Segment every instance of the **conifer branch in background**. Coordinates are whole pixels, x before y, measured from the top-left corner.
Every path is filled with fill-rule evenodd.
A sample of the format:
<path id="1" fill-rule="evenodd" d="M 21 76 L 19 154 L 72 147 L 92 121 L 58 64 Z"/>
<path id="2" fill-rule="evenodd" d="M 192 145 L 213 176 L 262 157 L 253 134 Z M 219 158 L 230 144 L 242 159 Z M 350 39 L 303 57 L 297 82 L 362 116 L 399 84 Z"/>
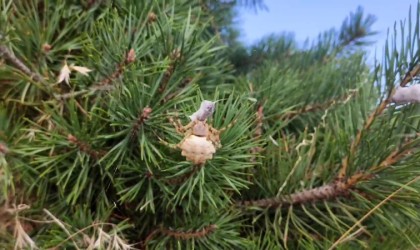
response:
<path id="1" fill-rule="evenodd" d="M 170 61 L 168 66 L 167 67 L 163 77 L 161 83 L 159 87 L 159 92 L 162 93 L 166 90 L 168 83 L 171 78 L 172 74 L 174 73 L 177 61 L 181 59 L 181 51 L 177 48 L 170 53 L 169 58 Z M 165 99 L 168 99 L 166 96 Z"/>
<path id="2" fill-rule="evenodd" d="M 289 111 L 281 116 L 279 120 L 291 120 L 297 116 L 310 112 L 314 112 L 319 111 L 326 110 L 336 104 L 344 104 L 350 100 L 351 98 L 357 94 L 357 90 L 349 90 L 350 93 L 339 98 L 330 100 L 324 103 L 319 103 L 311 104 L 307 105 L 296 111 Z"/>

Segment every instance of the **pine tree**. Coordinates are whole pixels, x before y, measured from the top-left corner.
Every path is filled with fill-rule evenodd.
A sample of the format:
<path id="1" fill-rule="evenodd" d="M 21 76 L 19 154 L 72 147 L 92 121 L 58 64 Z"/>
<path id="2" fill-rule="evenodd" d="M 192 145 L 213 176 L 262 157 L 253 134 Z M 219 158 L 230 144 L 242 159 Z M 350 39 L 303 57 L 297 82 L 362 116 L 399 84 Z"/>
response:
<path id="1" fill-rule="evenodd" d="M 238 5 L 255 8 L 263 7 L 262 1 L 129 1 L 1 0 L 0 21 L 0 247 L 6 249 L 300 249 L 418 248 L 420 244 L 419 175 L 418 159 L 419 129 L 417 86 L 419 70 L 420 3 L 406 23 L 396 24 L 387 41 L 383 60 L 369 66 L 363 46 L 368 43 L 375 19 L 359 8 L 346 19 L 339 30 L 329 30 L 302 47 L 288 34 L 267 37 L 248 49 L 238 42 L 232 18 Z"/>

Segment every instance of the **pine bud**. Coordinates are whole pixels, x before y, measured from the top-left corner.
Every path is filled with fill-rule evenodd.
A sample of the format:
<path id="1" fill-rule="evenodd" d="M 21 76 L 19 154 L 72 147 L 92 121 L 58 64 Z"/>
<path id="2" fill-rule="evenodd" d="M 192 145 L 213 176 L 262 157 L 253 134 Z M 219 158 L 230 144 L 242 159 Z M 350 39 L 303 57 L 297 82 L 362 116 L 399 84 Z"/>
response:
<path id="1" fill-rule="evenodd" d="M 5 143 L 1 142 L 0 143 L 0 156 L 2 156 L 6 155 L 9 151 L 9 150 Z"/>
<path id="2" fill-rule="evenodd" d="M 151 23 L 155 22 L 157 20 L 157 16 L 154 12 L 150 12 L 148 15 L 148 22 Z"/>
<path id="3" fill-rule="evenodd" d="M 68 134 L 67 139 L 70 143 L 77 143 L 77 141 L 78 141 L 76 137 L 71 134 Z"/>
<path id="4" fill-rule="evenodd" d="M 129 49 L 131 50 L 127 53 L 126 60 L 127 64 L 132 63 L 135 61 L 136 57 L 134 49 Z"/>
<path id="5" fill-rule="evenodd" d="M 145 107 L 143 110 L 143 114 L 142 114 L 145 119 L 148 119 L 152 111 L 153 110 L 149 107 Z"/>
<path id="6" fill-rule="evenodd" d="M 43 44 L 42 48 L 45 53 L 48 53 L 52 48 L 52 46 L 50 44 L 46 43 L 44 44 Z"/>

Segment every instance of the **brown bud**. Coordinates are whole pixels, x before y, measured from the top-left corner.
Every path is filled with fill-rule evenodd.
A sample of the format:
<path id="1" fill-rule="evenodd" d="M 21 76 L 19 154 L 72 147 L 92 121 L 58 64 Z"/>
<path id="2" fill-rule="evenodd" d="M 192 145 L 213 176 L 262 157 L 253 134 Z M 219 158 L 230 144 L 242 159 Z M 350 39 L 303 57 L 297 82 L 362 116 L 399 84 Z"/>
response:
<path id="1" fill-rule="evenodd" d="M 157 16 L 154 12 L 150 12 L 148 15 L 148 23 L 152 23 L 156 21 L 157 20 Z"/>
<path id="2" fill-rule="evenodd" d="M 68 134 L 67 139 L 69 142 L 73 143 L 77 143 L 77 141 L 78 141 L 76 137 L 71 134 Z"/>
<path id="3" fill-rule="evenodd" d="M 150 118 L 150 113 L 151 115 L 152 109 L 149 107 L 145 107 L 143 110 L 142 116 L 144 120 L 146 120 Z"/>
<path id="4" fill-rule="evenodd" d="M 131 63 L 135 61 L 136 57 L 134 49 L 129 49 L 131 50 L 127 53 L 126 60 L 127 63 Z"/>
<path id="5" fill-rule="evenodd" d="M 178 49 L 174 49 L 170 55 L 171 60 L 176 60 L 180 59 L 181 55 L 181 53 L 180 49 L 176 48 Z"/>
<path id="6" fill-rule="evenodd" d="M 42 45 L 42 48 L 45 53 L 48 53 L 52 48 L 52 46 L 50 44 L 46 43 Z"/>
<path id="7" fill-rule="evenodd" d="M 1 142 L 0 143 L 0 155 L 6 155 L 9 151 L 9 150 L 5 143 Z"/>

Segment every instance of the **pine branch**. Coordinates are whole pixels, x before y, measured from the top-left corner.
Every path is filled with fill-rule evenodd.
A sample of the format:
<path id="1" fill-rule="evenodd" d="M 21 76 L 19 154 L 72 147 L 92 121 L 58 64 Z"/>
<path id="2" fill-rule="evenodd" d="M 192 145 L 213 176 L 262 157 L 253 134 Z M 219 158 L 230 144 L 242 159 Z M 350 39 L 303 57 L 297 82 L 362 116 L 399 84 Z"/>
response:
<path id="1" fill-rule="evenodd" d="M 332 183 L 323 186 L 307 190 L 305 190 L 292 194 L 288 196 L 277 197 L 255 200 L 244 201 L 237 203 L 238 206 L 245 207 L 250 207 L 255 206 L 263 208 L 277 208 L 281 206 L 289 206 L 298 204 L 305 203 L 313 202 L 323 200 L 329 200 L 348 193 L 346 189 L 336 183 Z"/>
<path id="2" fill-rule="evenodd" d="M 0 57 L 4 57 L 5 59 L 11 63 L 19 70 L 32 79 L 38 82 L 42 82 L 43 80 L 42 75 L 41 77 L 38 73 L 34 72 L 28 67 L 19 59 L 4 45 L 0 45 Z"/>
<path id="3" fill-rule="evenodd" d="M 67 99 L 76 97 L 80 95 L 87 94 L 91 95 L 99 91 L 107 91 L 111 90 L 115 88 L 115 86 L 110 84 L 113 81 L 121 76 L 125 70 L 126 66 L 127 66 L 135 61 L 135 53 L 134 49 L 130 49 L 127 53 L 125 58 L 123 62 L 117 65 L 116 70 L 109 76 L 101 80 L 100 82 L 93 86 L 88 89 L 77 91 L 59 95 L 55 95 L 55 98 L 59 100 L 65 100 Z"/>
<path id="4" fill-rule="evenodd" d="M 237 203 L 237 206 L 244 207 L 250 207 L 255 206 L 265 208 L 277 208 L 281 206 L 289 206 L 299 204 L 321 201 L 330 200 L 335 198 L 348 196 L 353 188 L 362 181 L 370 180 L 375 178 L 374 172 L 381 171 L 397 162 L 408 154 L 413 151 L 410 149 L 397 149 L 389 154 L 379 165 L 373 166 L 362 173 L 358 173 L 353 175 L 346 180 L 340 179 L 331 183 L 318 187 L 297 192 L 287 196 L 276 197 L 257 200 L 242 201 Z M 413 141 L 408 141 L 401 146 L 401 148 L 405 148 L 410 145 Z"/>
<path id="5" fill-rule="evenodd" d="M 109 76 L 105 78 L 96 85 L 107 85 L 114 80 L 120 77 L 125 70 L 126 67 L 135 61 L 136 57 L 134 49 L 130 49 L 127 53 L 125 59 L 122 63 L 118 64 L 115 71 Z"/>
<path id="6" fill-rule="evenodd" d="M 411 81 L 418 75 L 420 74 L 420 64 L 417 64 L 408 71 L 405 75 L 403 79 L 400 84 L 401 87 L 403 87 L 405 86 Z"/>
<path id="7" fill-rule="evenodd" d="M 209 8 L 206 3 L 206 2 L 202 0 L 200 1 L 201 9 L 209 15 L 212 17 L 210 17 L 211 27 L 215 33 L 215 36 L 221 41 L 222 41 L 222 37 L 220 31 L 220 29 L 216 22 L 214 15 L 211 14 Z"/>
<path id="8" fill-rule="evenodd" d="M 181 51 L 178 49 L 176 49 L 169 54 L 170 62 L 164 74 L 164 76 L 160 84 L 159 88 L 159 92 L 162 93 L 164 92 L 171 77 L 175 70 L 176 64 L 176 63 L 181 57 Z"/>
<path id="9" fill-rule="evenodd" d="M 74 136 L 70 134 L 67 136 L 67 140 L 72 144 L 75 144 L 79 149 L 80 151 L 85 153 L 94 159 L 97 160 L 106 154 L 106 152 L 104 151 L 99 151 L 92 149 L 92 147 L 88 144 L 85 142 L 79 140 Z"/>
<path id="10" fill-rule="evenodd" d="M 149 107 L 145 107 L 139 114 L 137 119 L 134 124 L 131 131 L 131 136 L 132 138 L 136 138 L 139 132 L 140 127 L 142 126 L 144 122 L 148 120 L 150 117 L 151 112 L 152 114 L 152 109 Z"/>
<path id="11" fill-rule="evenodd" d="M 199 230 L 195 230 L 183 231 L 169 229 L 165 228 L 162 225 L 161 227 L 154 230 L 148 235 L 144 241 L 143 246 L 146 246 L 149 241 L 153 239 L 156 235 L 160 233 L 166 236 L 172 237 L 178 240 L 183 240 L 194 239 L 203 238 L 209 235 L 214 232 L 217 228 L 217 225 L 213 224 L 210 225 L 205 227 Z"/>
<path id="12" fill-rule="evenodd" d="M 263 108 L 264 108 L 262 104 L 261 103 L 258 107 L 256 114 L 256 128 L 254 134 L 254 139 L 256 140 L 260 139 L 263 133 L 263 123 L 264 115 Z M 251 154 L 253 154 L 252 158 L 250 160 L 251 162 L 256 163 L 256 159 L 255 155 L 262 151 L 263 149 L 264 148 L 258 146 L 256 147 L 251 148 Z"/>
<path id="13" fill-rule="evenodd" d="M 330 108 L 334 105 L 340 103 L 344 104 L 357 94 L 358 90 L 350 90 L 350 93 L 341 97 L 337 99 L 329 100 L 327 102 L 323 103 L 318 103 L 307 105 L 296 111 L 292 111 L 288 112 L 280 117 L 281 120 L 285 119 L 290 120 L 296 117 L 296 116 L 311 112 L 317 112 L 315 111 L 325 110 Z"/>
<path id="14" fill-rule="evenodd" d="M 374 112 L 372 112 L 365 122 L 365 123 L 362 129 L 360 129 L 356 135 L 356 138 L 352 141 L 349 152 L 342 160 L 342 166 L 339 172 L 338 177 L 339 180 L 343 180 L 345 178 L 347 170 L 349 163 L 350 156 L 354 155 L 355 152 L 361 141 L 363 133 L 367 131 L 373 123 L 376 117 L 380 115 L 385 110 L 386 106 L 389 102 L 389 96 L 388 98 L 382 101 L 377 107 Z"/>
<path id="15" fill-rule="evenodd" d="M 96 6 L 98 6 L 102 4 L 103 0 L 88 0 L 87 3 L 87 9 L 90 9 Z"/>

